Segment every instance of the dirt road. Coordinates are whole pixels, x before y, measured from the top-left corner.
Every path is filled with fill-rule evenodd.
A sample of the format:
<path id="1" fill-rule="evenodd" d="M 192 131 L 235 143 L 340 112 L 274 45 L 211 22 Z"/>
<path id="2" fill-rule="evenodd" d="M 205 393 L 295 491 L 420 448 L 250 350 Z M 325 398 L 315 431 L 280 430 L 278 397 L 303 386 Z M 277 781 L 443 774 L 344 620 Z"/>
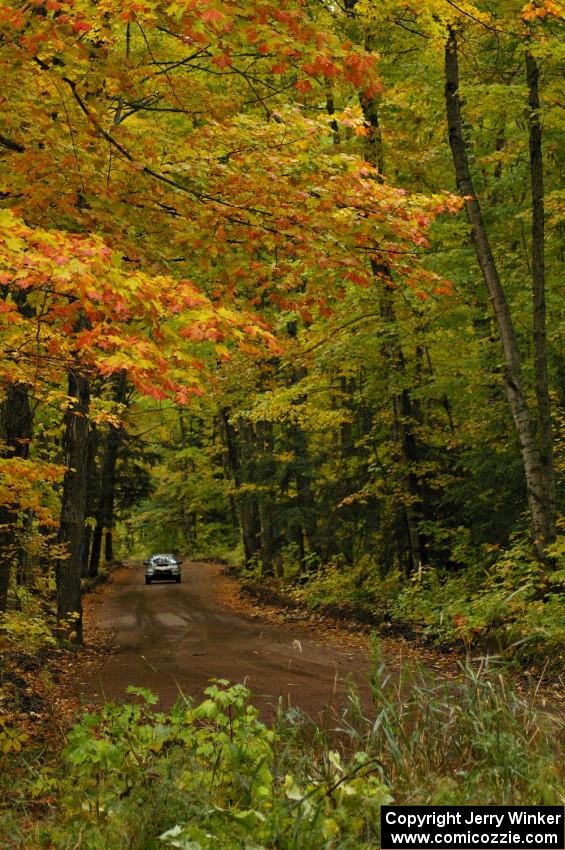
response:
<path id="1" fill-rule="evenodd" d="M 111 590 L 97 607 L 95 616 L 98 626 L 113 632 L 113 650 L 99 670 L 81 675 L 80 692 L 88 700 L 112 699 L 123 700 L 128 684 L 149 688 L 160 697 L 160 707 L 166 709 L 177 699 L 179 692 L 198 697 L 213 676 L 246 684 L 255 694 L 255 704 L 268 716 L 279 697 L 292 702 L 317 720 L 344 702 L 347 679 L 351 677 L 367 695 L 368 662 L 364 653 L 354 648 L 324 645 L 322 637 L 314 639 L 304 624 L 283 627 L 252 619 L 229 610 L 221 602 L 222 575 L 219 565 L 184 564 L 182 584 L 160 582 L 145 586 L 142 566 L 138 565 L 119 570 L 114 577 Z"/>

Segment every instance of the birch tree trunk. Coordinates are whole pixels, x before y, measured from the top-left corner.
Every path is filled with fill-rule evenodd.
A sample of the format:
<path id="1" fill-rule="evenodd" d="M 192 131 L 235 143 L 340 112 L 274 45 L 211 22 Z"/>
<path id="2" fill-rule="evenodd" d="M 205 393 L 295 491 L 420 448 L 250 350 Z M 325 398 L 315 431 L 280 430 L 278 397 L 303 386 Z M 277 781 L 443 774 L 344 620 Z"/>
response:
<path id="1" fill-rule="evenodd" d="M 459 89 L 458 43 L 455 30 L 451 27 L 445 49 L 445 66 L 446 78 L 445 93 L 449 139 L 458 187 L 464 199 L 466 213 L 470 226 L 477 258 L 493 307 L 505 359 L 504 386 L 519 442 L 526 483 L 532 534 L 536 555 L 540 563 L 547 564 L 546 547 L 553 538 L 555 523 L 555 500 L 545 472 L 532 418 L 526 398 L 519 347 L 512 318 L 504 289 L 501 282 L 483 218 L 481 206 L 475 191 L 470 169 L 467 148 L 463 133 Z M 542 305 L 538 304 L 538 320 L 543 314 Z"/>

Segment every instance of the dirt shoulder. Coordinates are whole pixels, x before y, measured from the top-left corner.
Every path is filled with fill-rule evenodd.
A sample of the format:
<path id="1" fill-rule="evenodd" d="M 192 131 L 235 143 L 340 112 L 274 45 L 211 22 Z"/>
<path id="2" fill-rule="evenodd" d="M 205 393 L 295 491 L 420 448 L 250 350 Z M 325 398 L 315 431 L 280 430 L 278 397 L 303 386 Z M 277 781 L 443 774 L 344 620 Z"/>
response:
<path id="1" fill-rule="evenodd" d="M 349 644 L 369 655 L 375 635 L 378 639 L 381 656 L 387 665 L 394 670 L 407 663 L 415 667 L 421 666 L 447 680 L 454 680 L 460 675 L 461 667 L 468 660 L 477 665 L 481 663 L 480 656 L 468 658 L 462 651 L 440 649 L 428 644 L 419 636 L 407 637 L 397 634 L 386 634 L 386 627 L 378 629 L 373 625 L 336 615 L 315 612 L 297 602 L 278 588 L 260 587 L 239 582 L 233 572 L 224 569 L 218 577 L 218 585 L 224 604 L 232 610 L 240 612 L 251 618 L 262 619 L 278 624 L 299 623 L 304 624 L 315 634 L 322 636 L 330 643 Z M 562 716 L 565 722 L 565 673 L 559 680 L 549 681 L 540 673 L 507 669 L 507 674 L 520 694 L 533 697 L 540 708 Z"/>

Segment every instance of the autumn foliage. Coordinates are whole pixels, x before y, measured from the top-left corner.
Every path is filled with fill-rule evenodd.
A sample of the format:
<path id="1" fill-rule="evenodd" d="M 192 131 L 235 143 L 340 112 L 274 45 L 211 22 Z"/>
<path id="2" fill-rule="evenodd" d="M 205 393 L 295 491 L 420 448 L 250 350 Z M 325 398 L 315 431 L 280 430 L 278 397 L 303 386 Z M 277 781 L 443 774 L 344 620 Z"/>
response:
<path id="1" fill-rule="evenodd" d="M 267 729 L 242 686 L 214 682 L 201 705 L 185 700 L 167 716 L 153 712 L 156 697 L 140 688 L 129 691 L 138 704 L 111 706 L 80 721 L 47 771 L 39 766 L 65 718 L 44 713 L 54 684 L 45 668 L 72 667 L 82 637 L 82 594 L 121 558 L 139 562 L 157 549 L 231 563 L 250 596 L 283 600 L 303 615 L 360 620 L 368 627 L 470 655 L 491 654 L 559 683 L 565 658 L 563 501 L 565 373 L 561 269 L 563 254 L 561 2 L 554 0 L 89 0 L 7 0 L 0 5 L 0 824 L 8 823 L 9 847 L 226 846 L 256 842 L 283 847 L 375 846 L 376 803 L 556 803 L 562 786 L 558 719 L 539 719 L 540 682 L 526 703 L 486 663 L 466 668 L 456 695 L 408 669 L 409 698 L 373 652 L 371 717 L 353 692 L 338 725 L 343 757 L 291 710 Z"/>
<path id="2" fill-rule="evenodd" d="M 0 607 L 5 607 L 10 583 L 56 567 L 59 618 L 80 613 L 80 574 L 97 571 L 104 533 L 111 558 L 116 479 L 122 466 L 123 519 L 155 487 L 150 470 L 158 431 L 180 465 L 167 473 L 176 482 L 201 474 L 218 495 L 217 453 L 223 451 L 221 511 L 236 518 L 245 560 L 277 574 L 288 561 L 307 573 L 313 564 L 355 563 L 374 552 L 382 574 L 412 575 L 422 567 L 469 564 L 473 547 L 507 545 L 523 507 L 519 472 L 514 480 L 510 522 L 497 530 L 484 516 L 485 495 L 461 493 L 463 469 L 481 478 L 480 445 L 518 445 L 536 558 L 543 567 L 545 593 L 552 587 L 556 530 L 544 280 L 552 275 L 552 242 L 543 237 L 543 199 L 536 188 L 530 262 L 523 122 L 526 106 L 530 145 L 540 150 L 536 103 L 539 70 L 549 55 L 560 6 L 552 2 L 486 9 L 480 3 L 347 2 L 343 8 L 305 2 L 141 2 L 34 1 L 3 3 L 0 16 L 3 86 L 0 98 L 0 223 L 1 549 Z M 442 76 L 466 39 L 477 47 L 475 86 L 467 102 L 447 70 L 448 135 Z M 530 384 L 524 298 L 515 270 L 525 262 L 531 267 L 535 288 L 534 380 Z M 515 430 L 509 433 L 499 396 L 488 391 L 496 358 L 491 340 L 501 339 L 505 391 Z M 515 115 L 500 94 L 524 57 L 529 65 Z M 495 406 L 496 436 L 480 432 L 484 417 L 469 400 Z M 206 436 L 187 437 L 183 407 L 195 413 Z M 508 215 L 520 222 L 522 247 L 507 246 Z M 489 287 L 496 328 L 482 336 L 488 308 L 480 275 Z M 181 433 L 168 422 L 150 419 L 154 411 L 173 410 Z M 548 73 L 548 133 L 553 133 L 552 78 Z M 516 172 L 522 189 L 512 208 L 510 174 Z M 460 212 L 465 208 L 473 231 L 474 258 Z M 182 455 L 209 439 L 206 457 Z M 498 459 L 493 460 L 490 492 L 497 494 Z M 474 213 L 483 200 L 489 233 Z M 552 217 L 559 197 L 549 193 L 547 210 Z M 495 117 L 506 110 L 508 130 Z M 492 59 L 497 38 L 505 48 Z M 542 247 L 549 243 L 545 276 Z"/>

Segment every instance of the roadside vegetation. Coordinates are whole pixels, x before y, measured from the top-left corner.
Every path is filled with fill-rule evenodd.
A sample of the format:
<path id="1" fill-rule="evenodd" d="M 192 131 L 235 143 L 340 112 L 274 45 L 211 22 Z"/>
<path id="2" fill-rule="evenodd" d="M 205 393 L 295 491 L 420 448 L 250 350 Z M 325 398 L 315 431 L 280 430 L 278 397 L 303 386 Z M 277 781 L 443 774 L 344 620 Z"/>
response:
<path id="1" fill-rule="evenodd" d="M 400 679 L 391 676 L 378 657 L 378 643 L 373 644 L 372 706 L 364 706 L 353 689 L 344 708 L 324 730 L 293 708 L 279 704 L 270 723 L 262 722 L 246 688 L 223 681 L 211 682 L 201 703 L 182 696 L 168 714 L 153 711 L 156 696 L 130 686 L 130 702 L 87 713 L 66 735 L 62 753 L 45 755 L 36 742 L 22 756 L 9 752 L 2 755 L 0 821 L 4 847 L 31 850 L 155 850 L 172 847 L 181 850 L 271 850 L 359 850 L 379 847 L 379 806 L 391 802 L 407 804 L 562 804 L 565 789 L 563 720 L 536 707 L 535 694 L 520 696 L 507 685 L 497 666 L 465 666 L 458 682 L 438 686 L 423 669 L 403 668 Z"/>
<path id="2" fill-rule="evenodd" d="M 383 633 L 396 633 L 445 649 L 456 649 L 463 655 L 468 652 L 487 653 L 510 662 L 517 669 L 529 669 L 558 680 L 565 672 L 565 616 L 562 594 L 556 593 L 540 599 L 537 567 L 526 546 L 517 545 L 512 547 L 487 569 L 481 565 L 454 574 L 445 569 L 430 567 L 420 569 L 407 582 L 404 575 L 394 571 L 383 579 L 376 564 L 364 562 L 350 569 L 334 564 L 324 566 L 297 580 L 294 569 L 279 578 L 264 579 L 258 570 L 242 570 L 239 575 L 244 592 L 266 602 L 273 601 L 284 606 L 295 606 L 342 620 L 371 624 Z"/>

